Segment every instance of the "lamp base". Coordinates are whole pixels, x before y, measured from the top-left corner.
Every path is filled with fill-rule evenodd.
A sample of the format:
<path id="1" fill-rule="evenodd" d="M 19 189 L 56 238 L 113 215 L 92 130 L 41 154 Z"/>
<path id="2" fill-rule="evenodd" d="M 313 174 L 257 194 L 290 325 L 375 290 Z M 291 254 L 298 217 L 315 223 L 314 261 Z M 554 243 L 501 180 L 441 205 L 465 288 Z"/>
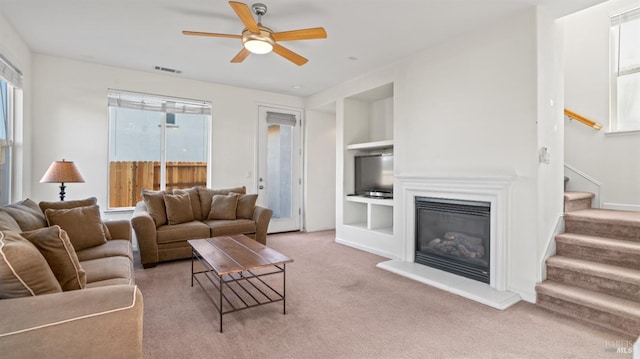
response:
<path id="1" fill-rule="evenodd" d="M 66 186 L 63 184 L 65 183 L 61 183 L 60 187 L 60 191 L 59 195 L 60 197 L 60 201 L 64 201 L 65 195 L 65 190 Z"/>

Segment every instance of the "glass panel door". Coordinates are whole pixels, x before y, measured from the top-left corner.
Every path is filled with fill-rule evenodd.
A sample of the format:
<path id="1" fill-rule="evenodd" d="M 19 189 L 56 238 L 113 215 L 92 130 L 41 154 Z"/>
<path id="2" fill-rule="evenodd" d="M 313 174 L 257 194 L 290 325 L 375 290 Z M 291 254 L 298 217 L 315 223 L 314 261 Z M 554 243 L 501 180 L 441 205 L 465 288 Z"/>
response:
<path id="1" fill-rule="evenodd" d="M 273 214 L 269 229 L 269 233 L 300 230 L 301 226 L 300 214 L 301 210 L 301 154 L 300 135 L 301 131 L 300 112 L 288 109 L 269 108 L 261 106 L 259 112 L 258 174 L 257 178 L 259 198 L 259 204 L 273 210 Z"/>

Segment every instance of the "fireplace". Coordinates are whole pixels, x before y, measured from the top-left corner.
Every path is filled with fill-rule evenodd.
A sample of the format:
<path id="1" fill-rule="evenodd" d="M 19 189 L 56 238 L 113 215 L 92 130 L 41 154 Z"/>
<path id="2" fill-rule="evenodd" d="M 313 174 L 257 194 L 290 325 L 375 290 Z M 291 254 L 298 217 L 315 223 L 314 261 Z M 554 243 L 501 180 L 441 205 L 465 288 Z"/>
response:
<path id="1" fill-rule="evenodd" d="M 394 223 L 398 223 L 394 230 L 394 234 L 398 239 L 398 257 L 378 264 L 378 267 L 499 309 L 504 309 L 521 300 L 519 294 L 508 289 L 507 272 L 508 265 L 507 246 L 509 235 L 510 220 L 508 215 L 510 204 L 510 184 L 514 177 L 508 176 L 433 175 L 429 176 L 394 176 L 394 200 L 398 203 L 394 208 Z M 416 257 L 422 256 L 422 247 L 429 247 L 429 243 L 440 236 L 441 241 L 447 232 L 461 233 L 481 240 L 484 247 L 484 256 L 479 256 L 481 250 L 475 246 L 476 258 L 483 261 L 462 264 L 465 270 L 477 271 L 473 266 L 480 263 L 482 268 L 479 273 L 483 280 L 471 279 L 460 273 L 452 273 L 416 262 Z M 484 224 L 475 223 L 470 228 L 463 225 L 455 224 L 461 218 L 472 218 L 469 213 L 456 214 L 449 219 L 455 226 L 439 230 L 435 238 L 422 240 L 417 239 L 417 221 L 424 222 L 424 213 L 421 219 L 416 208 L 416 202 L 421 202 L 426 199 L 434 205 L 441 208 L 462 204 L 463 211 L 471 212 L 475 218 L 471 222 L 478 221 Z M 440 253 L 438 259 L 445 259 L 450 263 L 460 264 L 460 257 Z M 471 243 L 479 240 L 472 238 Z M 475 216 L 479 212 L 484 214 Z"/>
<path id="2" fill-rule="evenodd" d="M 415 262 L 489 284 L 490 280 L 490 268 L 491 204 L 488 202 L 465 200 L 436 198 L 415 196 Z"/>

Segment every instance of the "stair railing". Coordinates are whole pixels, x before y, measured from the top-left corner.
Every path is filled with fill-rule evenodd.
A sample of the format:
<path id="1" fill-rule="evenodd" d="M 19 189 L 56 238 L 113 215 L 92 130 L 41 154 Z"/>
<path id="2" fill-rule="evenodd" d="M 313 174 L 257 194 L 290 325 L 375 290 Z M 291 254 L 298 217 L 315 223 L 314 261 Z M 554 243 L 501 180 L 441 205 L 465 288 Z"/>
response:
<path id="1" fill-rule="evenodd" d="M 567 109 L 564 109 L 564 114 L 571 119 L 574 119 L 586 125 L 595 129 L 595 130 L 599 130 L 602 128 L 602 124 L 599 123 L 586 118 L 578 114 Z"/>

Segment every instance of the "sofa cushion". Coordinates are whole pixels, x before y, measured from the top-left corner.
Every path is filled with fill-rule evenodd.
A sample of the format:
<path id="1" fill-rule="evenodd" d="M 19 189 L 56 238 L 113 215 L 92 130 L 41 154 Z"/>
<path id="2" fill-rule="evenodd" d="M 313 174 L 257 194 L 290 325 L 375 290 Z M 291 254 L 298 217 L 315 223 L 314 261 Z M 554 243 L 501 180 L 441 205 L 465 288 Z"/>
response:
<path id="1" fill-rule="evenodd" d="M 211 204 L 213 196 L 217 194 L 220 195 L 226 195 L 232 192 L 236 193 L 245 194 L 246 192 L 246 186 L 241 186 L 243 187 L 238 187 L 226 189 L 210 189 L 198 187 L 199 196 L 201 205 L 202 211 L 203 220 L 207 218 L 211 208 Z"/>
<path id="2" fill-rule="evenodd" d="M 99 258 L 81 262 L 82 267 L 85 269 L 87 276 L 87 287 L 93 287 L 92 283 L 119 278 L 122 279 L 127 280 L 128 284 L 133 284 L 133 273 L 132 262 L 127 257 L 117 256 L 111 257 Z"/>
<path id="3" fill-rule="evenodd" d="M 189 194 L 190 199 L 192 208 L 193 215 L 196 220 L 203 220 L 207 213 L 203 214 L 199 194 L 198 187 L 193 187 L 188 189 L 174 189 L 172 194 L 181 194 L 185 193 Z"/>
<path id="4" fill-rule="evenodd" d="M 210 237 L 214 237 L 219 236 L 237 234 L 246 234 L 255 233 L 256 229 L 256 225 L 253 220 L 241 219 L 234 220 L 209 220 L 204 222 L 210 229 Z"/>
<path id="5" fill-rule="evenodd" d="M 209 237 L 209 227 L 204 223 L 197 221 L 194 221 L 176 225 L 168 225 L 157 227 L 157 243 L 160 244 L 180 241 L 184 241 L 188 239 L 207 238 Z"/>
<path id="6" fill-rule="evenodd" d="M 21 230 L 19 225 L 11 215 L 7 212 L 0 209 L 0 230 L 11 230 L 13 231 L 20 232 Z"/>
<path id="7" fill-rule="evenodd" d="M 253 214 L 258 196 L 258 194 L 238 194 L 238 202 L 236 212 L 236 218 L 245 219 L 253 219 Z"/>
<path id="8" fill-rule="evenodd" d="M 154 191 L 142 189 L 141 194 L 144 202 L 147 208 L 147 211 L 154 221 L 157 227 L 162 225 L 167 224 L 166 209 L 163 196 L 167 192 L 163 191 Z"/>
<path id="9" fill-rule="evenodd" d="M 67 232 L 73 246 L 77 251 L 103 244 L 106 242 L 103 224 L 100 217 L 99 205 L 91 205 L 93 206 L 80 207 L 65 209 L 47 209 L 45 215 L 50 226 L 58 225 Z"/>
<path id="10" fill-rule="evenodd" d="M 43 213 L 48 209 L 69 209 L 73 208 L 89 206 L 93 205 L 97 205 L 97 197 L 90 197 L 88 198 L 79 200 L 63 201 L 47 202 L 49 201 L 42 201 L 37 204 Z M 111 235 L 109 230 L 107 226 L 103 224 L 103 229 L 107 240 L 111 240 Z"/>
<path id="11" fill-rule="evenodd" d="M 81 250 L 76 252 L 78 258 L 81 262 L 83 261 L 107 257 L 118 256 L 126 257 L 133 261 L 133 254 L 130 240 L 124 240 L 112 239 L 101 245 Z"/>
<path id="12" fill-rule="evenodd" d="M 21 236 L 17 232 L 9 231 L 0 231 L 0 299 L 22 297 L 61 292 L 62 290 L 58 281 L 40 251 L 29 241 Z"/>
<path id="13" fill-rule="evenodd" d="M 190 196 L 187 192 L 180 194 L 164 194 L 163 197 L 165 204 L 168 223 L 170 225 L 174 225 L 189 222 L 194 220 L 194 216 Z"/>
<path id="14" fill-rule="evenodd" d="M 231 193 L 227 195 L 214 195 L 212 199 L 211 207 L 207 220 L 214 220 L 218 219 L 223 220 L 232 220 L 236 219 L 236 212 L 238 201 L 238 195 L 234 193 Z"/>
<path id="15" fill-rule="evenodd" d="M 66 232 L 62 230 L 59 226 L 55 225 L 54 226 L 21 233 L 21 236 L 25 238 L 35 245 L 44 257 L 59 283 L 63 291 L 81 289 L 86 286 L 86 275 L 84 270 L 80 265 L 78 258 Z"/>
<path id="16" fill-rule="evenodd" d="M 43 213 L 48 209 L 69 209 L 78 207 L 82 207 L 89 206 L 97 204 L 97 197 L 90 197 L 88 198 L 79 200 L 61 201 L 50 202 L 48 201 L 42 201 L 37 204 Z"/>
<path id="17" fill-rule="evenodd" d="M 47 226 L 47 222 L 43 213 L 38 206 L 38 204 L 32 200 L 27 198 L 27 199 L 4 206 L 2 209 L 11 215 L 20 227 L 21 231 L 28 231 L 45 227 Z"/>

